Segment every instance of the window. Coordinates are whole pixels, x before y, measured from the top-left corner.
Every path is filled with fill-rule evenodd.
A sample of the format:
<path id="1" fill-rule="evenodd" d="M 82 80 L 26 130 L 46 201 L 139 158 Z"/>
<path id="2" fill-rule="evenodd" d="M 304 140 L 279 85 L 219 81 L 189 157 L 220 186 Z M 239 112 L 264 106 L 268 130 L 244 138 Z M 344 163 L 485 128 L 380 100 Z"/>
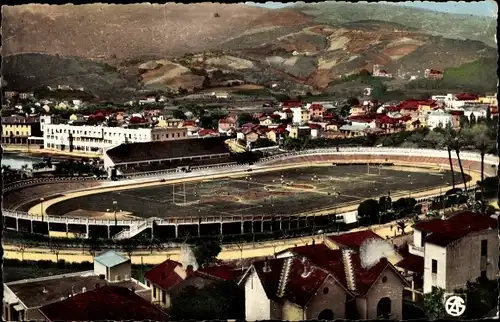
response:
<path id="1" fill-rule="evenodd" d="M 432 260 L 432 274 L 437 274 L 438 265 L 437 260 L 433 259 Z"/>
<path id="2" fill-rule="evenodd" d="M 327 287 L 326 286 L 323 290 L 323 294 L 325 295 L 329 293 L 329 288 Z"/>
<path id="3" fill-rule="evenodd" d="M 487 272 L 486 270 L 482 270 L 480 274 L 481 279 L 487 279 Z"/>
<path id="4" fill-rule="evenodd" d="M 382 283 L 386 283 L 387 282 L 387 278 L 388 277 L 384 276 L 382 278 Z"/>
<path id="5" fill-rule="evenodd" d="M 162 303 L 165 304 L 166 304 L 166 291 L 162 291 Z"/>
<path id="6" fill-rule="evenodd" d="M 487 256 L 487 240 L 481 240 L 481 256 Z"/>

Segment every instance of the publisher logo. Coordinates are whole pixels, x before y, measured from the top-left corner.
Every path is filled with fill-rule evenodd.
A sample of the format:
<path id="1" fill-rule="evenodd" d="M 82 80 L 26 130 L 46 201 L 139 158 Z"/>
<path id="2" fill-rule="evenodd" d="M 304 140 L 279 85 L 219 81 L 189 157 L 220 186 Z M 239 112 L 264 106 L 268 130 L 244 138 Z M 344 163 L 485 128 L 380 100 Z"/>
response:
<path id="1" fill-rule="evenodd" d="M 466 304 L 464 298 L 460 296 L 456 295 L 452 295 L 447 297 L 444 304 L 446 313 L 450 316 L 455 317 L 459 317 L 463 315 L 466 309 Z"/>

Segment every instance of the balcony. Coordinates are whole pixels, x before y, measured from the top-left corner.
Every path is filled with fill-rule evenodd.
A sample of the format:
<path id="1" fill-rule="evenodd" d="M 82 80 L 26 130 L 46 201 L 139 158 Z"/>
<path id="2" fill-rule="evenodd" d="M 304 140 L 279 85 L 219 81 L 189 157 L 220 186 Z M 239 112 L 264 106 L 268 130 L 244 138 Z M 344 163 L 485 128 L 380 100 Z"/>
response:
<path id="1" fill-rule="evenodd" d="M 413 245 L 415 244 L 410 244 L 409 247 L 409 253 L 415 255 L 422 257 L 424 257 L 424 247 L 420 247 Z"/>

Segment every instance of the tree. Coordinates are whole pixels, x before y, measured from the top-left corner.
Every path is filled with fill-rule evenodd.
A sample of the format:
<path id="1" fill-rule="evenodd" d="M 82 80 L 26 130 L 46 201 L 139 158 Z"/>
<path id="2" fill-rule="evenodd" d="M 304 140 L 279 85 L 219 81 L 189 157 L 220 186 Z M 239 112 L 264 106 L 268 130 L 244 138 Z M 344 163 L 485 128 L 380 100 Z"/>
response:
<path id="1" fill-rule="evenodd" d="M 24 254 L 27 248 L 27 244 L 21 238 L 21 240 L 17 242 L 16 246 L 17 252 L 21 254 L 21 260 L 24 261 Z"/>
<path id="2" fill-rule="evenodd" d="M 248 123 L 254 123 L 254 124 L 258 123 L 258 120 L 257 120 L 251 115 L 247 113 L 243 113 L 239 115 L 238 116 L 238 123 L 241 125 Z"/>
<path id="3" fill-rule="evenodd" d="M 186 116 L 184 111 L 180 109 L 177 109 L 173 111 L 173 117 L 176 119 L 186 120 L 187 118 L 187 116 Z"/>
<path id="4" fill-rule="evenodd" d="M 466 288 L 461 290 L 456 290 L 456 293 L 465 293 L 467 298 L 466 309 L 464 318 L 469 319 L 477 319 L 482 318 L 497 306 L 498 296 L 491 296 L 494 294 L 498 294 L 498 281 L 494 280 L 490 280 L 483 278 L 479 278 L 473 282 L 467 282 Z"/>
<path id="5" fill-rule="evenodd" d="M 347 101 L 346 103 L 349 107 L 356 106 L 360 104 L 359 100 L 355 97 L 350 97 Z"/>
<path id="6" fill-rule="evenodd" d="M 452 187 L 455 188 L 455 179 L 453 165 L 451 154 L 451 152 L 454 148 L 454 131 L 451 127 L 447 127 L 444 134 L 444 143 L 447 149 L 449 162 L 451 171 L 452 181 Z"/>
<path id="7" fill-rule="evenodd" d="M 373 199 L 369 199 L 360 203 L 358 207 L 358 218 L 364 218 L 364 220 L 368 220 L 370 225 L 374 222 L 379 218 L 380 208 L 380 207 L 377 201 Z"/>
<path id="8" fill-rule="evenodd" d="M 443 317 L 445 312 L 444 309 L 443 298 L 444 300 L 444 289 L 438 287 L 434 287 L 431 293 L 424 294 L 424 308 L 427 314 L 437 319 Z"/>
<path id="9" fill-rule="evenodd" d="M 379 198 L 379 204 L 381 211 L 386 212 L 390 209 L 392 208 L 392 200 L 390 196 L 383 196 Z"/>
<path id="10" fill-rule="evenodd" d="M 198 264 L 203 267 L 209 265 L 215 260 L 222 249 L 221 246 L 220 241 L 216 239 L 212 239 L 208 241 L 200 241 L 194 246 L 193 252 Z"/>
<path id="11" fill-rule="evenodd" d="M 139 243 L 137 240 L 133 239 L 128 239 L 124 241 L 122 245 L 122 249 L 126 252 L 129 258 L 130 260 L 132 255 L 135 251 L 136 251 L 139 245 Z"/>
<path id="12" fill-rule="evenodd" d="M 102 242 L 98 239 L 94 237 L 87 239 L 86 242 L 89 254 L 93 257 L 95 257 L 97 252 L 98 252 L 101 250 Z"/>
<path id="13" fill-rule="evenodd" d="M 60 244 L 52 242 L 52 240 L 49 240 L 49 246 L 50 250 L 56 257 L 56 262 L 60 261 L 59 260 L 58 256 L 62 248 Z"/>
<path id="14" fill-rule="evenodd" d="M 177 296 L 173 297 L 171 315 L 173 320 L 217 320 L 240 319 L 244 319 L 244 291 L 237 286 L 233 281 L 215 281 L 200 289 L 192 285 L 185 287 Z"/>

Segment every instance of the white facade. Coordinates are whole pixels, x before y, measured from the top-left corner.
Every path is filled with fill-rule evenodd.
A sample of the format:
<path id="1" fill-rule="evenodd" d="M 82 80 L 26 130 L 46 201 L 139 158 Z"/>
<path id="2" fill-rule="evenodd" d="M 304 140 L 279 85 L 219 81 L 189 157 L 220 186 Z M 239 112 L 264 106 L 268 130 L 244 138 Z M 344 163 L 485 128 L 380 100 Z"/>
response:
<path id="1" fill-rule="evenodd" d="M 424 282 L 423 289 L 424 293 L 431 293 L 433 287 L 438 287 L 443 289 L 447 292 L 453 292 L 457 289 L 466 287 L 467 281 L 474 281 L 484 274 L 490 280 L 496 279 L 498 274 L 498 266 L 497 264 L 499 255 L 498 236 L 496 229 L 493 229 L 472 233 L 464 237 L 445 246 L 440 246 L 429 243 L 422 244 L 422 232 L 415 228 L 413 238 L 413 244 L 409 249 L 410 253 L 424 258 Z M 482 243 L 486 243 L 486 255 L 482 254 Z"/>
<path id="2" fill-rule="evenodd" d="M 65 124 L 46 124 L 44 128 L 44 149 L 63 149 L 69 149 L 69 135 L 71 134 L 73 138 L 73 151 L 86 152 L 103 153 L 103 149 L 124 143 L 133 143 L 185 139 L 188 131 L 184 128 L 136 128 L 136 129 L 117 127 L 91 126 L 76 126 Z"/>
<path id="3" fill-rule="evenodd" d="M 291 108 L 292 112 L 293 112 L 292 121 L 295 124 L 304 124 L 308 122 L 310 117 L 309 116 L 309 112 L 307 109 L 301 108 Z"/>
<path id="4" fill-rule="evenodd" d="M 245 289 L 245 319 L 248 321 L 271 320 L 271 302 L 268 298 L 261 282 L 256 272 L 254 270 L 247 279 L 244 285 Z"/>
<path id="5" fill-rule="evenodd" d="M 487 110 L 485 109 L 465 109 L 464 112 L 464 116 L 466 116 L 469 120 L 470 121 L 471 119 L 471 117 L 473 114 L 477 122 L 478 118 L 486 118 L 487 114 Z"/>
<path id="6" fill-rule="evenodd" d="M 52 124 L 56 124 L 59 122 L 59 118 L 55 116 L 49 115 L 41 115 L 40 118 L 40 124 L 41 132 L 44 133 L 46 125 Z"/>
<path id="7" fill-rule="evenodd" d="M 453 116 L 449 114 L 442 110 L 436 110 L 438 111 L 433 111 L 428 114 L 427 117 L 427 127 L 432 130 L 433 129 L 439 127 L 445 128 L 448 124 L 452 125 Z"/>

